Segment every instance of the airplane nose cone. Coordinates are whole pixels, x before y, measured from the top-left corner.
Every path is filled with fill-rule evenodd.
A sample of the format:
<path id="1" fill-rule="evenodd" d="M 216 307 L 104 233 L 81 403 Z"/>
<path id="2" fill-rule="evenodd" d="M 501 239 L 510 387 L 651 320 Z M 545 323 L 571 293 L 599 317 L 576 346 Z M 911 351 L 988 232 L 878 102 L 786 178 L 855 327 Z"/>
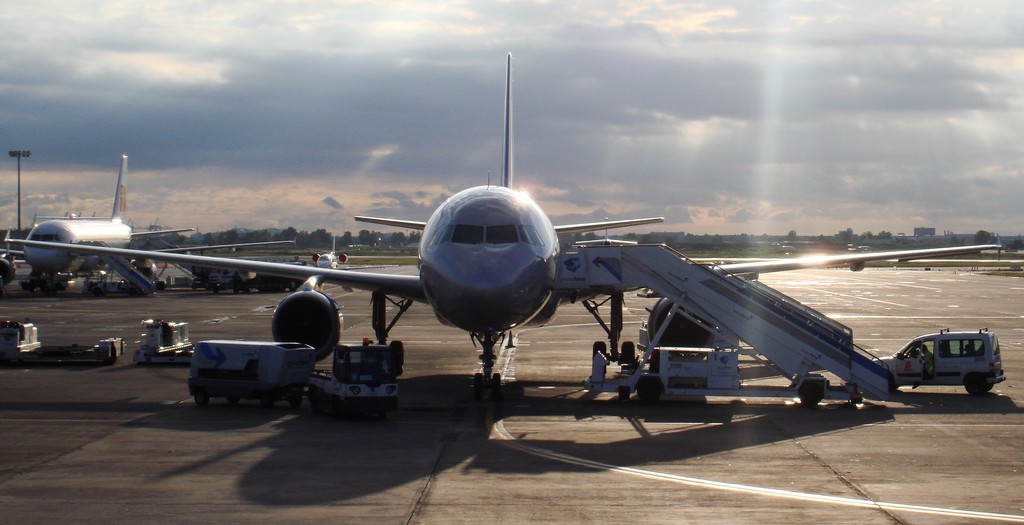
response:
<path id="1" fill-rule="evenodd" d="M 26 247 L 24 250 L 25 260 L 34 270 L 38 270 L 46 272 L 61 272 L 68 271 L 72 264 L 73 258 L 69 253 L 59 251 Z"/>
<path id="2" fill-rule="evenodd" d="M 486 260 L 468 250 L 459 250 L 459 246 L 451 246 L 452 250 L 428 262 L 421 262 L 420 273 L 423 286 L 428 299 L 442 320 L 464 330 L 475 332 L 496 332 L 503 331 L 528 321 L 542 308 L 551 292 L 553 271 L 545 261 L 529 249 L 486 256 Z"/>

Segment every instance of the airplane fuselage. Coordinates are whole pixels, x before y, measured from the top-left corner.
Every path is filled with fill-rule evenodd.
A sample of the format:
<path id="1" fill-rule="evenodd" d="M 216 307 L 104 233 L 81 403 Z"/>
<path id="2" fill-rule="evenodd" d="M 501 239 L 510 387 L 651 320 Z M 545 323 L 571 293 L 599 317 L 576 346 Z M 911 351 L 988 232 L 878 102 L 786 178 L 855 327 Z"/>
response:
<path id="1" fill-rule="evenodd" d="M 60 219 L 45 221 L 37 225 L 30 231 L 28 239 L 32 240 L 73 244 L 87 243 L 120 248 L 126 247 L 131 239 L 131 227 L 118 220 Z M 26 247 L 24 251 L 25 259 L 35 272 L 44 273 L 58 273 L 82 271 L 94 271 L 100 267 L 98 257 L 77 255 L 66 252 L 39 248 Z"/>
<path id="2" fill-rule="evenodd" d="M 558 255 L 560 250 L 555 229 L 538 204 L 524 193 L 507 188 L 480 186 L 459 192 L 440 206 L 426 223 L 420 247 L 419 273 L 424 294 L 438 317 L 442 322 L 476 334 L 494 334 L 528 323 L 538 315 L 551 298 Z"/>

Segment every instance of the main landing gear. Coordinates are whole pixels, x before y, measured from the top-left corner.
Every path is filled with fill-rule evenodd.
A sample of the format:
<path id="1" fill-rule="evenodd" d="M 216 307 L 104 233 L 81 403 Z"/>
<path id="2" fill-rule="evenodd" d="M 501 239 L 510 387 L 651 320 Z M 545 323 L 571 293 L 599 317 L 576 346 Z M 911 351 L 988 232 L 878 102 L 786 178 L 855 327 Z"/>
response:
<path id="1" fill-rule="evenodd" d="M 600 341 L 595 342 L 593 348 L 594 354 L 601 353 L 611 362 L 616 362 L 622 365 L 636 367 L 639 363 L 635 343 L 629 341 L 620 343 L 623 326 L 623 292 L 616 291 L 611 293 L 609 297 L 601 302 L 591 299 L 582 300 L 583 306 L 591 313 L 608 335 L 608 342 Z M 599 308 L 609 303 L 610 320 L 606 323 L 601 316 Z"/>
<path id="2" fill-rule="evenodd" d="M 398 301 L 388 298 L 383 292 L 372 292 L 371 297 L 372 326 L 379 345 L 386 345 L 389 333 L 399 319 L 412 305 L 413 301 L 409 299 L 403 299 Z M 398 311 L 388 323 L 386 310 L 388 302 L 398 307 Z"/>
<path id="3" fill-rule="evenodd" d="M 473 393 L 474 399 L 479 401 L 484 398 L 485 392 L 489 392 L 490 400 L 495 401 L 501 401 L 503 397 L 501 385 L 501 375 L 493 372 L 494 363 L 496 358 L 494 348 L 501 338 L 502 334 L 489 333 L 483 334 L 473 333 L 471 338 L 480 343 L 482 350 L 480 358 L 482 366 L 481 372 L 474 374 Z"/>

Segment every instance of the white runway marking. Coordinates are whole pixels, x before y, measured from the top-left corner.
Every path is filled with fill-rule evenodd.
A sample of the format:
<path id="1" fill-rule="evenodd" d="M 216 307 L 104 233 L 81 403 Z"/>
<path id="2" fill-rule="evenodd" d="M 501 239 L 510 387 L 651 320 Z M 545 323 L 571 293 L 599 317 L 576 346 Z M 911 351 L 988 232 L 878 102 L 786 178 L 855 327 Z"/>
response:
<path id="1" fill-rule="evenodd" d="M 530 454 L 574 465 L 600 470 L 708 489 L 719 490 L 833 505 L 864 508 L 875 508 L 890 511 L 899 511 L 968 519 L 1024 523 L 1024 515 L 1017 515 L 970 511 L 932 507 L 808 493 L 715 481 L 608 464 L 556 452 L 523 443 L 507 432 L 501 420 L 492 425 L 492 435 L 507 444 Z"/>

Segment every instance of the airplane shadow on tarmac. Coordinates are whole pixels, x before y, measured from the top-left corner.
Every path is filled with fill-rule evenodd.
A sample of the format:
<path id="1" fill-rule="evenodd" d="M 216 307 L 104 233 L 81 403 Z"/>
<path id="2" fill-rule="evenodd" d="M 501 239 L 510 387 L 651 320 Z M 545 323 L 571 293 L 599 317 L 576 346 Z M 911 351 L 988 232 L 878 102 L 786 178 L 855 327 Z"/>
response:
<path id="1" fill-rule="evenodd" d="M 516 437 L 523 444 L 621 466 L 671 463 L 895 421 L 896 415 L 920 413 L 1021 413 L 1009 397 L 992 394 L 978 397 L 960 393 L 897 393 L 892 404 L 867 404 L 858 409 L 844 404 L 823 405 L 814 410 L 782 403 L 702 402 L 667 399 L 651 406 L 634 400 L 623 403 L 610 396 L 590 397 L 573 384 L 519 382 L 508 385 L 505 402 L 472 402 L 465 375 L 438 375 L 403 379 L 400 409 L 383 420 L 367 416 L 334 417 L 309 415 L 307 403 L 295 410 L 283 402 L 267 410 L 254 401 L 243 401 L 235 407 L 218 398 L 203 408 L 185 402 L 125 425 L 190 432 L 189 440 L 208 452 L 162 473 L 161 478 L 189 476 L 238 465 L 238 458 L 261 450 L 262 457 L 238 474 L 237 489 L 246 500 L 265 505 L 305 505 L 344 502 L 423 486 L 433 476 L 473 471 L 489 474 L 527 475 L 554 472 L 592 472 L 587 468 L 534 457 L 489 437 L 488 421 L 508 419 L 513 430 L 516 422 L 537 417 L 569 423 L 558 440 L 536 439 L 527 434 Z M 585 439 L 589 419 L 621 420 L 634 430 L 625 439 L 607 442 L 573 438 L 573 431 Z M 265 437 L 249 440 L 254 431 Z"/>

